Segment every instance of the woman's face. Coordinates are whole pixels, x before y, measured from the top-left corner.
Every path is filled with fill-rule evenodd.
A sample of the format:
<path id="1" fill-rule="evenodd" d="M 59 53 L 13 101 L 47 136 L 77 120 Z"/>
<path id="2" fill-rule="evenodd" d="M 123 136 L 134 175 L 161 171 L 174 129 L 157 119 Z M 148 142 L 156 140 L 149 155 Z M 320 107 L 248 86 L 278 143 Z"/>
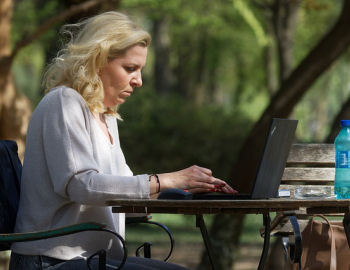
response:
<path id="1" fill-rule="evenodd" d="M 126 98 L 130 96 L 135 88 L 142 86 L 142 77 L 141 72 L 146 63 L 147 53 L 147 47 L 139 45 L 135 45 L 127 50 L 125 54 L 108 62 L 105 66 L 100 69 L 99 74 L 101 80 L 103 84 L 104 92 L 104 103 L 106 107 L 112 107 L 116 105 L 124 103 Z"/>

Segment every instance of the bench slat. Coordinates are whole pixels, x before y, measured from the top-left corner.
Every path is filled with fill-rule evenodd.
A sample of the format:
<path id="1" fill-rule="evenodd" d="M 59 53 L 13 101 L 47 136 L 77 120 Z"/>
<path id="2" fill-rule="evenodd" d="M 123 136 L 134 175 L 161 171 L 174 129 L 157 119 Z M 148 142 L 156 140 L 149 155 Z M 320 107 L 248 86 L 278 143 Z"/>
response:
<path id="1" fill-rule="evenodd" d="M 287 166 L 293 164 L 304 164 L 308 165 L 312 164 L 325 165 L 334 166 L 335 160 L 335 152 L 333 144 L 293 144 L 290 151 L 289 156 L 287 160 Z"/>
<path id="2" fill-rule="evenodd" d="M 327 182 L 334 182 L 335 170 L 334 168 L 298 168 L 292 167 L 294 168 L 285 168 L 284 173 L 282 177 L 282 183 L 293 182 L 310 182 L 310 184 L 316 184 L 316 182 L 322 183 Z"/>
<path id="3" fill-rule="evenodd" d="M 325 190 L 331 187 L 331 197 L 334 193 L 335 159 L 335 153 L 334 144 L 293 144 L 288 157 L 286 167 L 283 174 L 280 187 L 280 190 L 289 190 L 291 198 L 298 197 L 300 194 L 295 195 L 296 188 L 305 185 L 316 185 L 321 188 L 322 188 L 324 184 Z M 301 217 L 297 212 L 298 220 L 302 231 L 307 223 L 307 220 L 303 221 L 300 219 L 307 218 L 309 214 L 326 214 L 327 216 L 336 212 L 345 212 L 349 211 L 346 207 L 340 208 L 313 207 L 311 208 L 304 209 L 305 213 Z M 272 232 L 273 234 L 285 236 L 290 235 L 293 231 L 289 222 L 280 224 L 279 215 L 278 214 L 270 224 L 279 224 Z M 323 198 L 316 198 L 321 200 Z"/>

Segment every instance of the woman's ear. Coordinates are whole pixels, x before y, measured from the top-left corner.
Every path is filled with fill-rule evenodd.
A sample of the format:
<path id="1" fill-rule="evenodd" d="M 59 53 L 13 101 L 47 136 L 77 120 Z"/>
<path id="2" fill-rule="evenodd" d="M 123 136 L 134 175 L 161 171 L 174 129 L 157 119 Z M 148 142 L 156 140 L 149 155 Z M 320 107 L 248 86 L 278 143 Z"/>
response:
<path id="1" fill-rule="evenodd" d="M 102 75 L 104 67 L 103 66 L 99 66 L 101 67 L 98 67 L 97 71 L 97 75 L 100 77 Z"/>

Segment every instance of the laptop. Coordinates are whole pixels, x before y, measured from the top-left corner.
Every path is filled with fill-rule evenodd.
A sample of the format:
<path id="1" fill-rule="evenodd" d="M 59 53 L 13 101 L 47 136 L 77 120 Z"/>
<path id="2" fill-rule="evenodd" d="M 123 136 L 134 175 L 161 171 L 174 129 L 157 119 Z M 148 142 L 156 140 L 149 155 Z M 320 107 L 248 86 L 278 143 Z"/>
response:
<path id="1" fill-rule="evenodd" d="M 263 151 L 256 176 L 254 182 L 252 192 L 248 194 L 247 193 L 241 194 L 208 193 L 192 194 L 192 200 L 216 200 L 249 199 L 261 199 L 274 198 L 278 197 L 278 191 L 279 187 L 286 163 L 290 149 L 294 139 L 295 131 L 299 120 L 273 118 L 271 122 L 268 134 L 267 135 Z"/>

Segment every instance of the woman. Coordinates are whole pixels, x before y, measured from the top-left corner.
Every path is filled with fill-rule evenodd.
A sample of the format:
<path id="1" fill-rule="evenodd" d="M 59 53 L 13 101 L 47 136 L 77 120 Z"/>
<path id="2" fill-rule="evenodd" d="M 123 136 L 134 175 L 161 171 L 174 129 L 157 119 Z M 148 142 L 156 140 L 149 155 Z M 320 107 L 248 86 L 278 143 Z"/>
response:
<path id="1" fill-rule="evenodd" d="M 223 192 L 230 193 L 236 192 L 223 181 L 212 176 L 210 169 L 193 166 L 177 172 L 147 175 L 133 175 L 126 162 L 120 146 L 116 118 L 120 118 L 116 109 L 132 94 L 134 89 L 142 85 L 141 72 L 146 63 L 147 51 L 150 41 L 149 34 L 137 26 L 125 15 L 115 12 L 107 12 L 88 19 L 74 26 L 76 33 L 69 32 L 72 37 L 70 41 L 54 60 L 47 70 L 45 78 L 47 93 L 33 113 L 28 129 L 22 177 L 20 204 L 16 224 L 16 232 L 47 230 L 82 222 L 95 221 L 105 224 L 111 229 L 124 236 L 125 214 L 112 214 L 111 209 L 105 206 L 105 200 L 121 198 L 150 198 L 166 188 L 175 188 L 188 189 L 194 192 L 203 192 L 213 189 L 218 185 L 222 187 Z M 57 238 L 13 244 L 10 269 L 86 269 L 85 259 L 100 249 L 107 249 L 109 257 L 116 260 L 108 263 L 117 265 L 122 255 L 120 243 L 101 232 L 86 232 Z M 177 266 L 153 260 L 129 257 L 124 269 L 182 269 Z"/>

